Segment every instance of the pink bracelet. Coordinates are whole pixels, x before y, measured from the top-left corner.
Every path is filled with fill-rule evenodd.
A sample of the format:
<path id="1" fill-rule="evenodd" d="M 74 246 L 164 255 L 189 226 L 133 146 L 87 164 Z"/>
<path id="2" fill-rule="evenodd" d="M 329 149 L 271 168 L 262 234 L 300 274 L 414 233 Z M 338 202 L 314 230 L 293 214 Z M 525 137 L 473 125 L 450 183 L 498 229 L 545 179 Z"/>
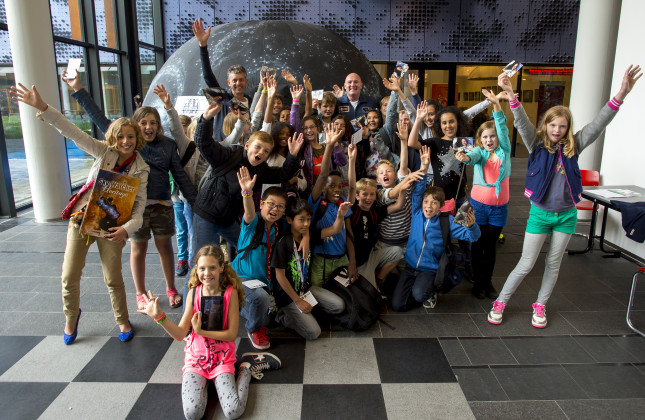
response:
<path id="1" fill-rule="evenodd" d="M 242 190 L 241 193 L 243 197 L 252 197 L 253 193 L 252 191 L 246 191 Z"/>
<path id="2" fill-rule="evenodd" d="M 608 106 L 612 109 L 616 111 L 618 111 L 620 107 L 623 103 L 622 101 L 619 101 L 614 97 L 608 102 Z"/>
<path id="3" fill-rule="evenodd" d="M 516 108 L 520 106 L 520 101 L 516 98 L 512 98 L 514 99 L 509 100 L 509 104 L 512 109 Z"/>
<path id="4" fill-rule="evenodd" d="M 293 103 L 298 103 L 301 101 L 297 99 L 295 99 L 294 98 Z"/>

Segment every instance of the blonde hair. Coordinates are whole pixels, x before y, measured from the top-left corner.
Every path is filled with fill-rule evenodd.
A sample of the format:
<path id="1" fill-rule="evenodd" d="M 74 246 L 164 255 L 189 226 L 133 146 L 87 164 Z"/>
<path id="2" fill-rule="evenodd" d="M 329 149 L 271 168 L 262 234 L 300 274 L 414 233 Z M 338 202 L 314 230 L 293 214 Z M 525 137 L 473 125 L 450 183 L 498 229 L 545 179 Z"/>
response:
<path id="1" fill-rule="evenodd" d="M 475 138 L 475 146 L 479 147 L 483 149 L 483 145 L 481 141 L 481 135 L 482 137 L 484 131 L 487 130 L 491 129 L 495 131 L 496 135 L 497 135 L 496 127 L 494 121 L 486 121 L 480 125 L 476 133 Z"/>
<path id="2" fill-rule="evenodd" d="M 187 137 L 189 137 L 192 141 L 194 138 L 194 134 L 196 130 L 197 124 L 199 120 L 199 117 L 193 117 L 190 123 L 186 129 Z"/>
<path id="3" fill-rule="evenodd" d="M 247 142 L 248 146 L 249 145 L 254 141 L 259 141 L 265 143 L 269 145 L 273 148 L 274 146 L 274 142 L 273 138 L 270 134 L 263 131 L 257 131 L 253 133 L 252 133 Z"/>
<path id="4" fill-rule="evenodd" d="M 398 115 L 400 119 L 401 115 L 405 114 L 406 115 L 409 117 L 409 113 L 405 110 L 402 110 L 398 112 Z"/>
<path id="5" fill-rule="evenodd" d="M 182 115 L 179 115 L 179 120 L 184 130 L 187 130 L 190 125 L 192 121 L 190 116 L 184 114 L 180 114 Z"/>
<path id="6" fill-rule="evenodd" d="M 217 260 L 219 265 L 223 268 L 222 272 L 219 277 L 220 289 L 224 292 L 228 286 L 233 286 L 237 292 L 240 307 L 244 306 L 244 290 L 241 282 L 236 273 L 232 268 L 230 264 L 226 263 L 222 249 L 218 246 L 214 245 L 206 245 L 199 250 L 195 256 L 192 269 L 190 273 L 190 279 L 188 283 L 189 290 L 190 289 L 194 288 L 201 284 L 202 284 L 197 274 L 197 263 L 202 256 L 213 257 Z"/>
<path id="7" fill-rule="evenodd" d="M 368 178 L 362 178 L 356 182 L 356 192 L 358 193 L 364 190 L 368 187 L 373 187 L 371 188 L 377 189 L 377 184 L 375 180 Z"/>
<path id="8" fill-rule="evenodd" d="M 326 91 L 328 92 L 324 92 L 322 97 L 321 104 L 329 104 L 327 105 L 335 106 L 337 102 L 337 98 L 335 96 L 332 92 Z"/>
<path id="9" fill-rule="evenodd" d="M 385 165 L 389 166 L 393 169 L 392 170 L 396 172 L 396 168 L 394 166 L 389 160 L 383 159 L 379 161 L 376 166 L 377 173 L 380 167 L 380 166 Z"/>
<path id="10" fill-rule="evenodd" d="M 115 149 L 117 148 L 118 135 L 119 135 L 124 127 L 131 127 L 134 129 L 137 140 L 135 150 L 142 150 L 145 146 L 145 141 L 140 128 L 136 121 L 127 117 L 122 117 L 112 122 L 105 133 L 106 143 L 110 148 Z"/>
<path id="11" fill-rule="evenodd" d="M 232 132 L 238 119 L 239 119 L 237 115 L 235 113 L 231 112 L 230 111 L 225 117 L 222 124 L 222 130 L 225 136 L 229 136 Z"/>
<path id="12" fill-rule="evenodd" d="M 537 135 L 538 141 L 543 143 L 546 150 L 552 154 L 556 152 L 557 148 L 557 144 L 552 144 L 548 139 L 547 128 L 548 124 L 557 118 L 561 117 L 565 118 L 568 124 L 567 131 L 559 143 L 563 143 L 563 151 L 564 155 L 570 158 L 576 154 L 575 145 L 575 141 L 572 132 L 572 127 L 573 123 L 572 119 L 572 115 L 570 111 L 567 107 L 559 105 L 560 106 L 555 106 L 546 111 L 537 128 Z"/>

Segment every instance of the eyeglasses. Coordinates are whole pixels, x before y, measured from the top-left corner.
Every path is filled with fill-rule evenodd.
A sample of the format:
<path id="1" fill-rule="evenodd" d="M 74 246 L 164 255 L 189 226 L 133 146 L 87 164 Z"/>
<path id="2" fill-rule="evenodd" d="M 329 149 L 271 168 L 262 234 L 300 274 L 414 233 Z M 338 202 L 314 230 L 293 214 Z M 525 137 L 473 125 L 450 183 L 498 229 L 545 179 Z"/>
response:
<path id="1" fill-rule="evenodd" d="M 313 126 L 303 126 L 302 129 L 303 131 L 314 130 L 317 128 L 315 125 L 311 125 Z"/>
<path id="2" fill-rule="evenodd" d="M 274 208 L 275 208 L 279 211 L 284 211 L 286 207 L 285 206 L 285 205 L 280 204 L 276 204 L 276 203 L 263 200 L 261 201 L 266 204 L 269 209 L 270 210 Z"/>

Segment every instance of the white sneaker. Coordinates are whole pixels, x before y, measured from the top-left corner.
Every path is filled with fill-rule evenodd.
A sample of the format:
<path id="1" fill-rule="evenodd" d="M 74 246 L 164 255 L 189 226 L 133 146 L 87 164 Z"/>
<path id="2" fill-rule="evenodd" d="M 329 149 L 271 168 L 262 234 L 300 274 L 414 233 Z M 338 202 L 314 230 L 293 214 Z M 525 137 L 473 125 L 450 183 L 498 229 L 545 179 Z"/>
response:
<path id="1" fill-rule="evenodd" d="M 488 322 L 497 325 L 501 324 L 503 316 L 503 312 L 506 305 L 505 303 L 498 300 L 493 301 L 493 307 L 488 315 Z"/>
<path id="2" fill-rule="evenodd" d="M 536 302 L 532 304 L 533 310 L 532 325 L 537 328 L 545 328 L 547 324 L 545 309 L 545 305 Z"/>

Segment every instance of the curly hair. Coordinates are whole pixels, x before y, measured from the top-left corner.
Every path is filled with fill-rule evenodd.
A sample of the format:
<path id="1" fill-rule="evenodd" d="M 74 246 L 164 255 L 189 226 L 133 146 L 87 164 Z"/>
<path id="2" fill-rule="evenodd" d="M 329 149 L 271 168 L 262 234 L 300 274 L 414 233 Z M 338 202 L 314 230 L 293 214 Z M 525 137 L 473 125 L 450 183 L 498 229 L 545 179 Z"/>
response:
<path id="1" fill-rule="evenodd" d="M 449 106 L 438 111 L 435 118 L 434 122 L 433 131 L 435 135 L 444 134 L 441 125 L 441 117 L 445 114 L 453 114 L 457 122 L 457 131 L 454 137 L 470 137 L 472 130 L 468 119 L 460 109 L 454 106 Z"/>
<path id="2" fill-rule="evenodd" d="M 106 143 L 110 148 L 116 149 L 118 136 L 121 132 L 124 127 L 131 127 L 134 129 L 137 140 L 135 150 L 142 150 L 145 146 L 145 141 L 142 134 L 141 130 L 136 121 L 130 118 L 122 117 L 112 122 L 105 133 Z"/>
<path id="3" fill-rule="evenodd" d="M 244 306 L 244 289 L 240 280 L 230 264 L 225 261 L 224 253 L 220 247 L 215 245 L 206 245 L 199 250 L 196 254 L 193 263 L 193 267 L 190 273 L 190 279 L 188 283 L 189 290 L 201 284 L 197 272 L 197 263 L 202 256 L 209 256 L 214 257 L 223 269 L 219 277 L 220 288 L 223 292 L 229 286 L 233 286 L 237 292 L 240 307 Z"/>

